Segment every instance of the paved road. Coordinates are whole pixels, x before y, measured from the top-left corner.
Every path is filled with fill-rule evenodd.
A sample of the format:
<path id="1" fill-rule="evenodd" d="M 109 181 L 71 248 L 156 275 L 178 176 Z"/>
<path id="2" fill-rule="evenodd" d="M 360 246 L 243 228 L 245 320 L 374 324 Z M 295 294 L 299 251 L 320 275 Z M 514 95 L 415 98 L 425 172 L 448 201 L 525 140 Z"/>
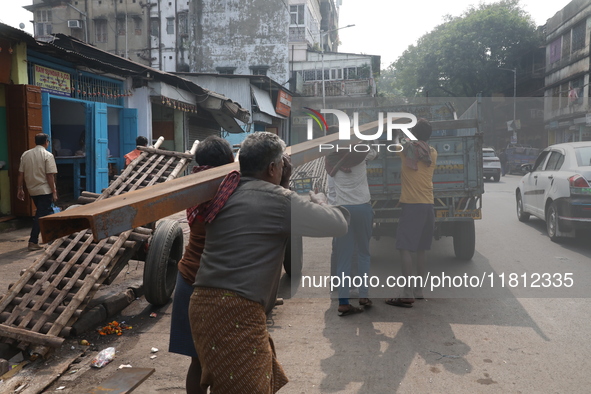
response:
<path id="1" fill-rule="evenodd" d="M 429 297 L 409 309 L 388 306 L 378 297 L 395 296 L 397 290 L 373 289 L 374 307 L 362 314 L 342 318 L 336 315 L 336 300 L 331 299 L 328 288 L 315 289 L 315 297 L 302 297 L 307 291 L 292 285 L 287 277 L 283 277 L 281 295 L 286 298 L 284 306 L 275 307 L 269 329 L 275 341 L 279 357 L 291 381 L 281 393 L 412 393 L 587 392 L 591 382 L 589 352 L 591 303 L 588 298 L 591 260 L 591 244 L 582 240 L 556 244 L 546 238 L 544 222 L 534 219 L 526 224 L 518 222 L 515 215 L 514 190 L 520 177 L 507 175 L 498 183 L 486 182 L 483 206 L 483 219 L 476 223 L 476 253 L 472 262 L 459 262 L 454 259 L 451 239 L 438 240 L 429 254 L 429 270 L 435 274 L 442 271 L 455 276 L 507 275 L 511 273 L 526 274 L 529 282 L 532 274 L 573 272 L 573 288 L 534 288 L 519 286 L 501 288 L 499 281 L 475 290 L 449 294 L 446 298 Z M 61 379 L 51 387 L 66 386 L 64 393 L 81 393 L 112 374 L 119 364 L 128 363 L 138 367 L 153 366 L 157 371 L 136 392 L 143 393 L 182 393 L 186 359 L 166 352 L 170 305 L 157 310 L 158 318 L 150 319 L 147 315 L 154 310 L 140 298 L 118 318 L 133 321 L 133 334 L 107 339 L 120 350 L 116 361 L 102 370 L 87 370 L 88 357 L 82 357 L 78 372 Z M 372 274 L 399 275 L 399 258 L 389 237 L 372 242 Z M 327 275 L 329 270 L 330 241 L 305 239 L 305 275 Z M 152 345 L 161 349 L 156 359 L 151 360 L 149 350 Z M 5 264 L 0 254 L 0 267 Z"/>

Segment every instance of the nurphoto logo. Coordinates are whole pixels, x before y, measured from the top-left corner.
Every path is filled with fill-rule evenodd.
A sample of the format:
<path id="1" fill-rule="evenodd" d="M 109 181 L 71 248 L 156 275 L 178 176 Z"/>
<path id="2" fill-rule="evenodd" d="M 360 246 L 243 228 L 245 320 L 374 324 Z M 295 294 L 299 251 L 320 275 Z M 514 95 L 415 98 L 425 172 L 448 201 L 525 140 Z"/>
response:
<path id="1" fill-rule="evenodd" d="M 354 112 L 352 121 L 346 113 L 342 111 L 334 109 L 322 109 L 319 111 L 306 107 L 304 108 L 310 112 L 308 114 L 311 118 L 307 120 L 307 140 L 313 140 L 313 123 L 316 122 L 325 135 L 329 127 L 326 121 L 322 114 L 332 114 L 336 116 L 338 121 L 339 139 L 346 141 L 351 139 L 350 129 L 352 124 L 355 137 L 362 141 L 372 141 L 379 140 L 382 136 L 384 132 L 384 123 L 386 123 L 386 141 L 394 141 L 393 134 L 393 130 L 400 130 L 411 140 L 416 141 L 417 139 L 409 130 L 417 124 L 417 120 L 416 116 L 410 113 L 400 112 L 386 112 L 386 122 L 384 122 L 384 112 L 378 112 L 378 126 L 377 131 L 373 134 L 362 134 L 359 129 L 359 112 Z M 387 143 L 359 143 L 350 145 L 334 144 L 319 144 L 319 151 L 328 150 L 336 150 L 337 152 L 343 150 L 359 152 L 367 152 L 373 148 L 380 153 L 380 149 L 385 149 L 389 152 L 400 152 L 404 147 L 398 143 L 385 144 Z M 404 123 L 397 123 L 406 119 L 410 119 L 410 122 Z"/>

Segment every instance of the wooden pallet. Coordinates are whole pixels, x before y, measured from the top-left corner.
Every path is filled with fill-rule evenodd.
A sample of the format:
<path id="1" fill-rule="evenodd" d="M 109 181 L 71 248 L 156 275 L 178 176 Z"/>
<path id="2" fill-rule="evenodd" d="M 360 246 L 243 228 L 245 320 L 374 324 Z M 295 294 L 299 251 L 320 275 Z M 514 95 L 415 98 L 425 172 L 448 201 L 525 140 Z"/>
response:
<path id="1" fill-rule="evenodd" d="M 20 278 L 0 300 L 0 341 L 14 345 L 35 357 L 44 356 L 53 348 L 61 346 L 65 337 L 69 335 L 72 325 L 78 318 L 101 285 L 111 283 L 139 248 L 151 237 L 152 229 L 140 227 L 94 243 L 91 230 L 85 230 L 54 241 L 32 265 L 22 273 Z M 84 192 L 79 201 L 83 203 L 89 203 L 174 179 L 187 168 L 193 157 L 196 144 L 189 154 L 156 149 L 163 140 L 159 140 L 155 148 L 140 148 L 143 152 L 100 195 Z"/>

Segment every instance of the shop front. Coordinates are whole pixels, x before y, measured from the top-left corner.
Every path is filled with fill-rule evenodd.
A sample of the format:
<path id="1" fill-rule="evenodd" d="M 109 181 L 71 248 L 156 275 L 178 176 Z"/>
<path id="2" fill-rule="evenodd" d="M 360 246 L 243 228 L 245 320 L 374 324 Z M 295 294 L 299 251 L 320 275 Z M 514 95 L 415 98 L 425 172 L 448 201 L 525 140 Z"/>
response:
<path id="1" fill-rule="evenodd" d="M 123 107 L 125 97 L 132 95 L 124 87 L 124 80 L 109 78 L 77 70 L 70 64 L 53 61 L 45 56 L 31 52 L 28 61 L 29 83 L 41 88 L 42 127 L 44 132 L 50 136 L 50 148 L 55 157 L 58 168 L 58 187 L 63 198 L 77 199 L 83 190 L 99 193 L 108 186 L 109 181 L 124 165 L 123 155 L 135 148 L 135 139 L 137 135 L 137 109 Z"/>

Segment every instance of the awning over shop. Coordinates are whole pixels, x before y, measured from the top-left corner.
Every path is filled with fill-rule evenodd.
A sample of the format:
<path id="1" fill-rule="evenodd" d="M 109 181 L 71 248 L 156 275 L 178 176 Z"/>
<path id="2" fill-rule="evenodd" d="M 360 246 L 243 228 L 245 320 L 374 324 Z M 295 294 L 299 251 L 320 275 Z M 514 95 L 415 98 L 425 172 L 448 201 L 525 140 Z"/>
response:
<path id="1" fill-rule="evenodd" d="M 287 118 L 276 113 L 275 108 L 269 95 L 269 93 L 255 86 L 251 85 L 252 92 L 257 105 L 258 105 L 260 111 L 269 115 L 273 117 L 283 119 Z"/>
<path id="2" fill-rule="evenodd" d="M 249 112 L 225 97 L 208 91 L 209 97 L 199 105 L 208 111 L 225 130 L 230 133 L 243 133 L 244 129 L 239 124 L 236 119 L 238 119 L 244 123 L 248 123 L 250 119 Z"/>

